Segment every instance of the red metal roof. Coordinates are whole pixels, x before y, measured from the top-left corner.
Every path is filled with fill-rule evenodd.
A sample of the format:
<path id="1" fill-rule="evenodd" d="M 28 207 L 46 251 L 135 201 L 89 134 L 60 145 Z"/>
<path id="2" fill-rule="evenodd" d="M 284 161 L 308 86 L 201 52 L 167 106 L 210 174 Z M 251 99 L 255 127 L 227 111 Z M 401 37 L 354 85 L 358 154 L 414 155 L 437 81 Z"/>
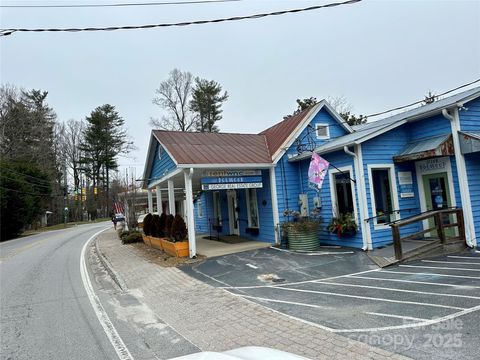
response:
<path id="1" fill-rule="evenodd" d="M 286 119 L 261 132 L 260 135 L 264 135 L 266 139 L 269 152 L 270 156 L 273 156 L 276 152 L 284 143 L 290 134 L 294 132 L 307 115 L 311 109 L 310 107 L 297 114 Z"/>
<path id="2" fill-rule="evenodd" d="M 263 164 L 272 162 L 267 146 L 265 136 L 257 134 L 208 133 L 184 132 L 173 131 L 153 130 L 155 136 L 179 164 Z"/>

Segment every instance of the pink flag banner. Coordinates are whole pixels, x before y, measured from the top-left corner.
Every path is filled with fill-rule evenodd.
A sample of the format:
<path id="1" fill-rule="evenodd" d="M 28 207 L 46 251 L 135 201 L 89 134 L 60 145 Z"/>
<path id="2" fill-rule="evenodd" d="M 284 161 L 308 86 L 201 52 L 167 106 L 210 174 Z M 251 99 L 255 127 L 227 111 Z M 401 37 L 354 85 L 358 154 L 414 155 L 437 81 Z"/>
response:
<path id="1" fill-rule="evenodd" d="M 329 166 L 329 162 L 324 159 L 314 152 L 312 156 L 308 172 L 309 185 L 316 190 L 319 191 L 321 188 Z"/>

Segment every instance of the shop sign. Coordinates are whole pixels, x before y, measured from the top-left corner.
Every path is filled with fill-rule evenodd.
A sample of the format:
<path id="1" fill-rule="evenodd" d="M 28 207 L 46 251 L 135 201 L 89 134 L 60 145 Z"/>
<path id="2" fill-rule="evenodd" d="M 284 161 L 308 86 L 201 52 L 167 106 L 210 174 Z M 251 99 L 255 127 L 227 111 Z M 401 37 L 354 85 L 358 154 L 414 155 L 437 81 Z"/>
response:
<path id="1" fill-rule="evenodd" d="M 418 162 L 417 161 L 417 166 L 419 170 L 421 173 L 432 172 L 443 172 L 447 171 L 449 162 L 449 158 L 448 157 L 444 157 L 442 158 L 434 158 Z"/>
<path id="2" fill-rule="evenodd" d="M 400 197 L 403 198 L 410 198 L 414 197 L 412 172 L 407 171 L 405 172 L 399 171 L 398 174 L 398 178 L 400 190 Z"/>
<path id="3" fill-rule="evenodd" d="M 202 184 L 202 190 L 222 190 L 239 189 L 258 188 L 262 188 L 264 183 L 260 182 L 251 182 L 249 183 L 220 183 L 206 184 Z"/>
<path id="4" fill-rule="evenodd" d="M 257 170 L 251 169 L 253 170 L 209 170 L 205 172 L 205 176 L 208 177 L 230 177 L 253 176 L 257 176 L 261 175 L 261 170 Z"/>
<path id="5" fill-rule="evenodd" d="M 237 176 L 235 177 L 210 177 L 202 178 L 201 181 L 202 184 L 213 184 L 234 183 L 245 183 L 262 182 L 262 180 L 261 176 Z"/>

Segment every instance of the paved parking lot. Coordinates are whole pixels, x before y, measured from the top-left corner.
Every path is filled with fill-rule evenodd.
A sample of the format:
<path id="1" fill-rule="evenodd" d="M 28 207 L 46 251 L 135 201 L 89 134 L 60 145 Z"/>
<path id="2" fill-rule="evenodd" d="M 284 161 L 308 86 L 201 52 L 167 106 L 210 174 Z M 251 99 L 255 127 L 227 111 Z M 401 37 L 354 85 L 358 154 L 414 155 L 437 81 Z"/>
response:
<path id="1" fill-rule="evenodd" d="M 477 342 L 480 318 L 480 253 L 468 252 L 459 255 L 447 256 L 380 269 L 370 263 L 364 253 L 343 251 L 339 249 L 325 249 L 321 252 L 309 255 L 267 249 L 211 259 L 184 271 L 212 285 L 223 288 L 236 296 L 258 303 L 273 310 L 328 330 L 415 358 L 423 359 L 434 358 L 478 358 Z"/>

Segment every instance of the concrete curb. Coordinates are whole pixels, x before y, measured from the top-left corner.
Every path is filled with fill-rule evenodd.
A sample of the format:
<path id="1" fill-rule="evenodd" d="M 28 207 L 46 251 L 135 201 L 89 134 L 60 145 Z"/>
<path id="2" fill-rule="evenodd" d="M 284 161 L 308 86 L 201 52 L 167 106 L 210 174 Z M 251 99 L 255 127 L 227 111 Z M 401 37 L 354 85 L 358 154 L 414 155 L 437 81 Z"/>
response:
<path id="1" fill-rule="evenodd" d="M 105 255 L 101 252 L 98 244 L 98 240 L 101 235 L 101 234 L 95 238 L 95 251 L 103 266 L 112 279 L 123 292 L 129 291 L 128 290 L 128 289 L 125 282 L 122 278 L 113 268 L 113 267 L 108 260 Z"/>

